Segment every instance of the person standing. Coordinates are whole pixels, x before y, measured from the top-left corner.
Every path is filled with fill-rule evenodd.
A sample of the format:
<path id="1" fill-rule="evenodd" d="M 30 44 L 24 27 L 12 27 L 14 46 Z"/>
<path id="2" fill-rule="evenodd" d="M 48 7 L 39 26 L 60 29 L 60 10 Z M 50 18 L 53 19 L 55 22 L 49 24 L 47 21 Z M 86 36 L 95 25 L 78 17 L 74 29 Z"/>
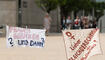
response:
<path id="1" fill-rule="evenodd" d="M 69 15 L 66 21 L 67 29 L 71 29 L 72 27 L 72 21 L 70 17 Z"/>
<path id="2" fill-rule="evenodd" d="M 62 25 L 62 29 L 66 29 L 67 28 L 66 25 L 66 20 L 65 16 L 63 16 Z"/>
<path id="3" fill-rule="evenodd" d="M 91 28 L 96 28 L 97 27 L 97 23 L 95 19 L 93 22 L 93 27 Z"/>
<path id="4" fill-rule="evenodd" d="M 44 29 L 46 29 L 46 34 L 48 37 L 48 35 L 50 28 L 51 22 L 51 18 L 47 12 L 44 19 Z"/>
<path id="5" fill-rule="evenodd" d="M 83 17 L 82 24 L 83 22 L 83 29 L 88 29 L 89 27 L 89 21 L 87 17 Z"/>
<path id="6" fill-rule="evenodd" d="M 92 28 L 93 26 L 93 21 L 89 20 L 89 28 Z"/>
<path id="7" fill-rule="evenodd" d="M 79 29 L 80 25 L 80 20 L 78 16 L 77 16 L 75 20 L 74 21 L 74 25 L 75 29 Z"/>

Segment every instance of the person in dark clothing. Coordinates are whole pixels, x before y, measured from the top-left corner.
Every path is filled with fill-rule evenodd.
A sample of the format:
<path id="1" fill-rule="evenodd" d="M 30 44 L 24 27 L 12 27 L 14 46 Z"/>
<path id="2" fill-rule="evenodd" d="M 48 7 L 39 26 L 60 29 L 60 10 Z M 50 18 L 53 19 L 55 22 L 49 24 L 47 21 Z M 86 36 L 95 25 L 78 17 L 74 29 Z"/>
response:
<path id="1" fill-rule="evenodd" d="M 96 20 L 94 20 L 93 23 L 93 28 L 96 28 L 97 26 Z"/>
<path id="2" fill-rule="evenodd" d="M 66 25 L 66 19 L 63 15 L 62 25 L 62 29 L 66 29 L 67 28 Z"/>

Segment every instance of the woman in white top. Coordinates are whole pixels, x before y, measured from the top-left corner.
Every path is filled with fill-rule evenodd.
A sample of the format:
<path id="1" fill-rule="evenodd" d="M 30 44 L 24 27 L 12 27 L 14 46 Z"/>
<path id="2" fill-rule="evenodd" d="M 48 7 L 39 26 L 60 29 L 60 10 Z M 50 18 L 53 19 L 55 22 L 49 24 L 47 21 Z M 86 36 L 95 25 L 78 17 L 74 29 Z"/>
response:
<path id="1" fill-rule="evenodd" d="M 67 27 L 67 29 L 71 29 L 72 25 L 72 21 L 69 15 L 66 21 Z"/>
<path id="2" fill-rule="evenodd" d="M 46 29 L 46 34 L 48 35 L 49 30 L 50 30 L 51 18 L 48 14 L 48 12 L 45 16 L 44 21 L 44 29 Z"/>

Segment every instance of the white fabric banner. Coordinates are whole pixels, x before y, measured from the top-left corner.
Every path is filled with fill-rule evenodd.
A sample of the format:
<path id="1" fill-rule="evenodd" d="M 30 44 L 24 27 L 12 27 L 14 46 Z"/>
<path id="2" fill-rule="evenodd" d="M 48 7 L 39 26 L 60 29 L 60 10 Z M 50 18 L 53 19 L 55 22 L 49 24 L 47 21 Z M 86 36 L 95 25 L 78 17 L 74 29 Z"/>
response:
<path id="1" fill-rule="evenodd" d="M 40 48 L 44 47 L 45 37 L 45 30 L 41 29 L 29 29 L 17 27 L 11 27 L 7 26 L 6 29 L 7 30 L 6 37 L 7 43 L 7 47 L 35 47 Z"/>
<path id="2" fill-rule="evenodd" d="M 83 29 L 81 30 L 66 30 L 62 31 L 63 33 L 63 35 L 65 43 L 67 58 L 69 60 L 87 60 L 92 56 L 97 54 L 101 54 L 100 44 L 99 39 L 99 29 Z"/>

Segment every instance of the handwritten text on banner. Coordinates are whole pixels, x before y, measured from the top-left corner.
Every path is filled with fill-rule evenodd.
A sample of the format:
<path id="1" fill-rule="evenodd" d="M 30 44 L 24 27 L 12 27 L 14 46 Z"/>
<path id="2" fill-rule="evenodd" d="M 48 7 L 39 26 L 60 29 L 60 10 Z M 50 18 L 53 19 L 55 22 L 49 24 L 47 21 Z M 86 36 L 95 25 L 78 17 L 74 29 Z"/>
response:
<path id="1" fill-rule="evenodd" d="M 6 28 L 7 32 L 6 36 L 7 35 L 6 37 L 7 41 L 7 46 L 10 47 L 38 47 L 39 48 L 44 47 L 45 37 L 45 30 L 37 29 L 29 29 L 17 27 L 11 27 L 7 26 L 7 30 Z"/>
<path id="2" fill-rule="evenodd" d="M 86 60 L 90 58 L 92 56 L 97 54 L 101 54 L 100 46 L 99 41 L 99 29 L 83 29 L 81 30 L 64 30 L 63 33 L 65 43 L 66 47 L 67 56 L 68 60 Z"/>

